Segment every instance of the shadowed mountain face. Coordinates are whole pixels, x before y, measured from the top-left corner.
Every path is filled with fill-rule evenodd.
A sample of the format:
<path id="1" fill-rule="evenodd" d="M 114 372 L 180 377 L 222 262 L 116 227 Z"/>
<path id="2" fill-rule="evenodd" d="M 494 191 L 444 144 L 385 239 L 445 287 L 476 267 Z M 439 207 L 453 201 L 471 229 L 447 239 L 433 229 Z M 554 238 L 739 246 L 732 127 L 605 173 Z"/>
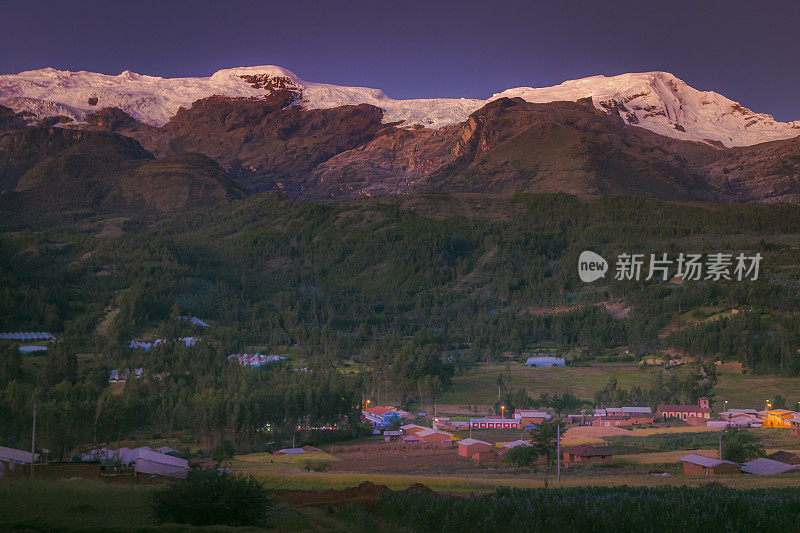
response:
<path id="1" fill-rule="evenodd" d="M 278 91 L 265 99 L 235 99 L 224 97 L 212 97 L 195 102 L 190 109 L 180 109 L 176 115 L 160 129 L 126 123 L 118 127 L 118 131 L 131 135 L 159 157 L 190 151 L 203 153 L 217 161 L 250 192 L 280 189 L 293 198 L 302 195 L 303 177 L 311 174 L 315 168 L 337 154 L 356 148 L 374 138 L 388 126 L 381 123 L 383 112 L 378 108 L 366 104 L 308 111 L 296 106 L 288 107 L 296 96 L 288 91 Z"/>
<path id="2" fill-rule="evenodd" d="M 35 127 L 0 132 L 0 201 L 6 214 L 30 211 L 50 212 L 84 211 L 90 213 L 159 213 L 194 207 L 214 207 L 244 196 L 238 187 L 212 159 L 200 154 L 185 154 L 157 160 L 135 140 L 115 133 Z"/>
<path id="3" fill-rule="evenodd" d="M 442 192 L 475 192 L 489 194 L 508 194 L 520 192 L 566 192 L 579 195 L 617 194 L 650 195 L 669 200 L 714 200 L 718 199 L 689 161 L 716 160 L 719 151 L 703 144 L 680 141 L 660 136 L 643 129 L 627 126 L 619 118 L 597 111 L 589 100 L 534 105 L 517 98 L 494 101 L 471 115 L 465 123 L 446 127 L 436 131 L 418 129 L 414 131 L 400 130 L 379 137 L 358 150 L 340 154 L 319 167 L 305 188 L 307 198 L 412 192 L 420 190 Z"/>
<path id="4" fill-rule="evenodd" d="M 654 196 L 663 200 L 721 202 L 794 200 L 792 187 L 797 177 L 796 167 L 786 162 L 798 140 L 777 141 L 752 147 L 727 149 L 719 145 L 679 140 L 626 124 L 618 115 L 600 112 L 590 100 L 536 104 L 517 98 L 500 98 L 475 111 L 466 121 L 436 129 L 398 127 L 381 123 L 382 110 L 366 105 L 310 110 L 290 105 L 295 95 L 279 90 L 265 100 L 213 97 L 195 102 L 190 109 L 182 109 L 162 129 L 139 124 L 117 110 L 106 110 L 89 118 L 89 128 L 114 130 L 134 137 L 158 157 L 194 150 L 213 158 L 250 193 L 278 188 L 292 198 L 319 200 L 424 192 L 465 192 L 506 195 L 521 192 L 565 192 L 582 196 L 611 195 Z M 765 176 L 759 170 L 766 164 L 775 171 Z M 728 162 L 738 170 L 731 175 Z"/>
<path id="5" fill-rule="evenodd" d="M 498 98 L 471 114 L 466 121 L 435 129 L 382 124 L 383 110 L 367 104 L 308 110 L 293 104 L 296 94 L 278 89 L 265 98 L 209 97 L 181 110 L 161 128 L 142 124 L 118 109 L 108 107 L 88 116 L 85 124 L 68 128 L 27 128 L 26 117 L 8 112 L 0 114 L 0 127 L 7 131 L 0 140 L 0 188 L 24 193 L 71 199 L 77 205 L 100 206 L 104 209 L 142 205 L 160 211 L 223 203 L 242 195 L 276 189 L 295 199 L 322 200 L 427 192 L 508 195 L 523 192 L 564 192 L 581 196 L 614 195 L 650 196 L 671 201 L 732 202 L 800 201 L 800 138 L 728 149 L 718 144 L 677 140 L 625 123 L 619 115 L 600 112 L 588 98 L 574 102 L 531 103 L 520 98 Z"/>

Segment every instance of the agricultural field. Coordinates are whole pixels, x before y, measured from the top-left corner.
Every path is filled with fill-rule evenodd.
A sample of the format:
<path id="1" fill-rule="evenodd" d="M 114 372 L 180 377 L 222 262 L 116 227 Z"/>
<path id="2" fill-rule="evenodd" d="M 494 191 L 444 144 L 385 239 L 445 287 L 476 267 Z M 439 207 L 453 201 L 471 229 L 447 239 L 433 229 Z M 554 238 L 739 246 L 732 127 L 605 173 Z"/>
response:
<path id="1" fill-rule="evenodd" d="M 329 446 L 324 451 L 292 456 L 274 456 L 267 454 L 252 454 L 236 456 L 232 464 L 235 470 L 268 479 L 287 489 L 338 489 L 369 481 L 400 489 L 413 483 L 422 483 L 435 490 L 459 492 L 478 492 L 491 491 L 500 486 L 531 487 L 554 486 L 556 474 L 556 466 L 531 468 L 515 467 L 505 463 L 477 463 L 457 455 L 457 448 L 410 445 L 394 442 L 375 441 Z M 709 479 L 684 476 L 678 458 L 691 452 L 716 457 L 718 431 L 699 431 L 695 428 L 663 428 L 681 430 L 675 432 L 656 429 L 628 431 L 622 436 L 596 438 L 600 444 L 610 443 L 615 455 L 611 467 L 578 465 L 561 471 L 561 486 L 602 486 L 633 485 L 637 486 L 682 485 L 699 486 Z M 781 476 L 757 476 L 739 475 L 714 478 L 727 486 L 742 488 L 800 486 L 800 473 Z M 785 430 L 760 430 L 750 430 L 759 441 L 765 443 L 768 453 L 778 449 L 793 450 L 800 448 L 800 441 L 792 441 L 779 434 Z M 492 438 L 485 435 L 476 435 L 490 442 L 507 441 L 520 437 L 517 432 L 505 432 Z M 668 472 L 669 476 L 651 476 L 652 472 Z"/>

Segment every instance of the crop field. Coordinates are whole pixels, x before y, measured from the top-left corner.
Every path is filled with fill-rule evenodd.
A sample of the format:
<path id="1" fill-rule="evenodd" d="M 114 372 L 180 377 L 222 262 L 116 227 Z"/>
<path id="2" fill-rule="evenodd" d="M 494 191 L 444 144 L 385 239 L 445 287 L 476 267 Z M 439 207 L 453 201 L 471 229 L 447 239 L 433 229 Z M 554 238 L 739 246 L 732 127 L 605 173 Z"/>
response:
<path id="1" fill-rule="evenodd" d="M 384 492 L 378 502 L 378 508 L 391 520 L 398 524 L 413 523 L 416 530 L 449 532 L 494 530 L 499 531 L 637 531 L 641 532 L 674 531 L 706 532 L 751 531 L 777 532 L 796 528 L 796 517 L 800 510 L 800 493 L 789 489 L 770 491 L 733 491 L 723 488 L 659 487 L 651 490 L 638 487 L 622 487 L 611 489 L 593 487 L 549 490 L 536 489 L 526 490 L 502 489 L 493 494 L 472 498 L 438 497 L 420 492 Z"/>

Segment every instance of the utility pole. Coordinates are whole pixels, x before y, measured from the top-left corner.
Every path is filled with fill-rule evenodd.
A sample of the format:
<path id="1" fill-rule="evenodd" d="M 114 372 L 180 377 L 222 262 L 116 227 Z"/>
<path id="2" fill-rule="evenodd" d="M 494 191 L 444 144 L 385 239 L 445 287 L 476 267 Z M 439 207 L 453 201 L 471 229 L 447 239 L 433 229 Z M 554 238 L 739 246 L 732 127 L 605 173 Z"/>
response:
<path id="1" fill-rule="evenodd" d="M 560 487 L 560 464 L 561 460 L 560 447 L 560 423 L 557 427 L 557 481 Z"/>
<path id="2" fill-rule="evenodd" d="M 31 453 L 31 457 L 30 470 L 31 480 L 33 480 L 34 476 L 35 449 L 36 420 L 37 407 L 34 401 L 33 408 L 33 419 L 32 434 Z"/>

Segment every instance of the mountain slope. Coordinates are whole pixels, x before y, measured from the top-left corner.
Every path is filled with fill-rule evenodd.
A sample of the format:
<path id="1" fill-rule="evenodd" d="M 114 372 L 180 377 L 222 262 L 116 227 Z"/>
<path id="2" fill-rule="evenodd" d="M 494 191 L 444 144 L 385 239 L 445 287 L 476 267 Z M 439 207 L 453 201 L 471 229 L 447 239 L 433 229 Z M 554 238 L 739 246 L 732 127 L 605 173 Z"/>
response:
<path id="1" fill-rule="evenodd" d="M 620 194 L 644 196 L 650 195 L 669 200 L 720 200 L 725 199 L 708 185 L 690 162 L 716 161 L 720 151 L 705 144 L 677 141 L 626 125 L 620 118 L 597 111 L 590 100 L 533 104 L 518 98 L 501 98 L 490 103 L 474 113 L 462 124 L 444 127 L 434 133 L 426 129 L 396 130 L 354 150 L 337 155 L 318 167 L 304 186 L 303 197 L 313 199 L 406 193 L 422 191 L 509 194 L 520 192 L 566 192 L 579 195 Z"/>
<path id="2" fill-rule="evenodd" d="M 519 97 L 534 103 L 578 100 L 590 96 L 601 111 L 620 116 L 625 122 L 674 138 L 724 144 L 729 147 L 751 145 L 767 141 L 791 138 L 800 135 L 800 122 L 782 123 L 768 115 L 756 113 L 717 93 L 697 90 L 671 74 L 663 72 L 632 73 L 609 77 L 596 76 L 565 82 L 556 86 L 544 88 L 519 87 L 500 92 L 485 100 L 449 98 L 394 100 L 378 89 L 347 87 L 304 81 L 287 69 L 267 65 L 220 70 L 209 77 L 187 78 L 165 78 L 142 75 L 126 71 L 116 76 L 87 72 L 61 71 L 49 68 L 0 76 L 0 103 L 16 111 L 28 111 L 38 118 L 60 116 L 79 122 L 85 121 L 88 114 L 102 108 L 117 107 L 141 123 L 153 126 L 165 125 L 183 107 L 189 107 L 194 101 L 217 95 L 239 98 L 262 98 L 278 91 L 287 91 L 293 94 L 292 104 L 312 109 L 328 109 L 349 105 L 368 104 L 382 109 L 387 123 L 401 122 L 404 126 L 420 125 L 436 128 L 465 121 L 469 115 L 493 100 L 505 97 Z"/>
<path id="3" fill-rule="evenodd" d="M 161 213 L 195 207 L 215 207 L 242 197 L 243 193 L 214 160 L 203 155 L 189 153 L 158 160 L 133 139 L 113 133 L 84 131 L 40 127 L 0 134 L 0 202 L 3 214 L 10 217 L 58 215 L 73 212 L 127 214 Z"/>

